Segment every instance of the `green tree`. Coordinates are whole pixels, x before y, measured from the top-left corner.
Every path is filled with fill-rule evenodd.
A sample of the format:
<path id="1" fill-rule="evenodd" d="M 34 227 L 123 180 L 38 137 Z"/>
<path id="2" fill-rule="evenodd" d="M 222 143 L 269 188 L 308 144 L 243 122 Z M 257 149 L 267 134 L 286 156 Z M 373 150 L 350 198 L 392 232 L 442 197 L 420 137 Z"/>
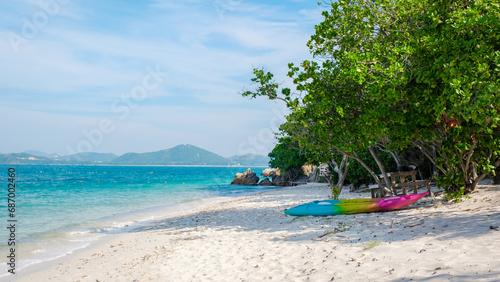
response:
<path id="1" fill-rule="evenodd" d="M 436 150 L 437 159 L 427 152 L 443 173 L 438 179 L 448 192 L 468 193 L 474 190 L 478 182 L 496 169 L 500 164 L 500 133 L 499 129 L 500 119 L 500 81 L 499 77 L 500 55 L 500 6 L 498 1 L 429 1 L 427 9 L 422 12 L 418 20 L 421 24 L 411 43 L 415 50 L 411 70 L 414 78 L 408 85 L 411 91 L 407 91 L 407 98 L 410 102 L 415 116 L 426 116 L 430 119 L 417 119 L 421 122 L 418 128 L 422 137 L 421 141 L 428 141 Z"/>
<path id="2" fill-rule="evenodd" d="M 450 193 L 467 193 L 475 189 L 478 182 L 500 165 L 500 116 L 499 112 L 500 16 L 498 0 L 475 1 L 428 0 L 420 1 L 411 0 L 393 1 L 340 0 L 331 3 L 330 10 L 323 12 L 324 20 L 318 25 L 307 46 L 318 61 L 304 61 L 298 66 L 291 64 L 289 74 L 301 95 L 296 97 L 287 87 L 278 95 L 278 85 L 272 79 L 272 74 L 256 69 L 254 81 L 261 85 L 254 91 L 245 91 L 244 96 L 264 96 L 285 101 L 292 112 L 282 130 L 298 139 L 301 145 L 313 140 L 324 145 L 324 150 L 348 156 L 363 165 L 382 189 L 383 184 L 375 173 L 359 156 L 357 152 L 369 151 L 384 176 L 386 171 L 374 148 L 384 142 L 391 151 L 415 145 L 441 170 L 440 183 Z M 390 187 L 389 179 L 384 177 L 385 186 Z"/>
<path id="3" fill-rule="evenodd" d="M 295 180 L 299 177 L 303 175 L 302 168 L 308 161 L 306 157 L 306 152 L 302 149 L 300 147 L 297 142 L 290 138 L 286 137 L 280 138 L 278 143 L 275 147 L 269 154 L 270 159 L 269 163 L 270 167 L 279 168 L 282 176 L 291 181 Z"/>
<path id="4" fill-rule="evenodd" d="M 299 145 L 311 150 L 318 161 L 334 163 L 335 156 L 342 155 L 359 162 L 381 187 L 390 187 L 390 183 L 386 176 L 386 181 L 383 185 L 376 172 L 371 169 L 358 154 L 357 151 L 367 150 L 372 154 L 381 172 L 385 175 L 385 168 L 373 149 L 380 135 L 373 134 L 374 122 L 369 121 L 372 125 L 370 129 L 364 126 L 367 120 L 366 115 L 362 114 L 363 109 L 361 105 L 368 107 L 369 103 L 365 97 L 359 97 L 351 88 L 335 90 L 330 79 L 326 77 L 327 73 L 320 78 L 314 76 L 316 70 L 321 71 L 317 63 L 305 61 L 303 65 L 306 71 L 299 74 L 300 78 L 305 81 L 302 85 L 297 78 L 294 82 L 298 85 L 297 89 L 306 94 L 302 99 L 293 96 L 291 90 L 286 88 L 281 90 L 281 96 L 277 92 L 279 86 L 273 79 L 273 74 L 258 69 L 254 70 L 255 77 L 251 80 L 259 85 L 255 91 L 246 91 L 241 95 L 250 97 L 266 96 L 272 99 L 282 99 L 293 112 L 287 117 L 287 122 L 281 126 L 282 133 L 297 140 Z M 290 65 L 292 70 L 289 74 L 292 78 L 298 69 Z M 366 135 L 360 137 L 364 129 L 370 132 L 365 131 Z M 379 123 L 378 127 L 383 129 Z M 382 195 L 386 191 L 381 191 Z"/>

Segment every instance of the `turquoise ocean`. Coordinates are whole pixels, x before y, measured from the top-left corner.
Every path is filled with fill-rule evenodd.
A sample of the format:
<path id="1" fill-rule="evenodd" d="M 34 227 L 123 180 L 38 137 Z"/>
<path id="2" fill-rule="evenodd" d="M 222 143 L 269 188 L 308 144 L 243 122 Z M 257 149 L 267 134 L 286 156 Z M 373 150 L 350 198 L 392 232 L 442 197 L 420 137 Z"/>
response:
<path id="1" fill-rule="evenodd" d="M 253 194 L 276 188 L 269 187 L 229 185 L 236 173 L 245 171 L 248 167 L 185 167 L 163 166 L 88 166 L 66 165 L 0 165 L 0 182 L 1 188 L 0 219 L 4 219 L 0 225 L 0 253 L 5 260 L 11 247 L 7 245 L 10 234 L 8 220 L 12 220 L 8 207 L 9 168 L 15 169 L 15 213 L 16 270 L 29 265 L 61 257 L 86 246 L 109 233 L 118 233 L 166 215 L 191 209 L 223 199 Z M 7 267 L 5 262 L 0 268 L 0 275 L 6 273 Z M 264 168 L 251 168 L 259 175 Z"/>

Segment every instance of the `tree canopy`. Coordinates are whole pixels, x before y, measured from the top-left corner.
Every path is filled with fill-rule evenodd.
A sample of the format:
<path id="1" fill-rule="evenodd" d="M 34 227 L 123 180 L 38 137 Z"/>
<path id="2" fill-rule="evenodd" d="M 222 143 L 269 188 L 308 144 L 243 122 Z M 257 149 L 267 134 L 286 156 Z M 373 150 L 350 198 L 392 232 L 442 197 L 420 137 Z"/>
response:
<path id="1" fill-rule="evenodd" d="M 324 20 L 316 26 L 315 32 L 307 44 L 316 60 L 302 62 L 297 66 L 289 63 L 289 74 L 301 95 L 296 95 L 287 87 L 278 94 L 279 85 L 272 80 L 273 74 L 256 69 L 253 81 L 261 85 L 256 90 L 243 92 L 243 96 L 264 96 L 285 101 L 292 112 L 282 127 L 283 134 L 296 139 L 301 146 L 317 147 L 325 155 L 341 154 L 359 161 L 380 185 L 384 186 L 372 170 L 363 164 L 357 152 L 369 150 L 384 176 L 386 172 L 374 149 L 382 143 L 389 151 L 416 145 L 440 169 L 439 182 L 449 193 L 468 193 L 475 189 L 478 182 L 500 165 L 500 81 L 499 77 L 500 55 L 500 4 L 495 0 L 474 1 L 430 0 L 387 0 L 340 0 L 330 3 L 329 10 L 323 12 Z M 391 187 L 386 176 L 385 187 Z"/>

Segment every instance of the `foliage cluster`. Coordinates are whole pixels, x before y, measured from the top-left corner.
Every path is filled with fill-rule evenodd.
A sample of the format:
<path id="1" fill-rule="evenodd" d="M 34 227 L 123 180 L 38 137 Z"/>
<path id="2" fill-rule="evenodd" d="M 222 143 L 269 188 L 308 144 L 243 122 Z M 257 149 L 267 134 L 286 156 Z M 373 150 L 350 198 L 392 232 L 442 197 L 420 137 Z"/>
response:
<path id="1" fill-rule="evenodd" d="M 333 160 L 339 156 L 356 161 L 379 185 L 381 194 L 394 193 L 386 187 L 391 187 L 387 173 L 387 168 L 375 148 L 382 147 L 389 153 L 417 147 L 439 171 L 438 182 L 451 196 L 457 198 L 474 190 L 478 182 L 488 175 L 493 175 L 496 167 L 500 166 L 500 23 L 500 4 L 495 0 L 468 1 L 462 0 L 338 0 L 330 3 L 329 10 L 323 12 L 324 20 L 315 27 L 315 32 L 307 44 L 316 61 L 304 61 L 298 66 L 290 63 L 288 76 L 292 79 L 300 96 L 287 87 L 280 90 L 271 73 L 255 68 L 252 81 L 261 85 L 254 91 L 246 91 L 241 95 L 253 97 L 263 96 L 284 101 L 291 112 L 281 130 L 282 136 L 294 140 L 300 147 L 312 152 L 312 159 L 318 161 Z M 348 166 L 339 165 L 337 171 L 346 175 Z M 384 177 L 380 179 L 370 162 L 375 164 Z"/>
<path id="2" fill-rule="evenodd" d="M 303 149 L 299 146 L 298 142 L 290 138 L 283 137 L 275 147 L 269 154 L 270 159 L 269 163 L 270 167 L 279 168 L 282 176 L 289 180 L 294 181 L 299 177 L 303 175 L 302 166 L 308 162 L 306 155 Z"/>

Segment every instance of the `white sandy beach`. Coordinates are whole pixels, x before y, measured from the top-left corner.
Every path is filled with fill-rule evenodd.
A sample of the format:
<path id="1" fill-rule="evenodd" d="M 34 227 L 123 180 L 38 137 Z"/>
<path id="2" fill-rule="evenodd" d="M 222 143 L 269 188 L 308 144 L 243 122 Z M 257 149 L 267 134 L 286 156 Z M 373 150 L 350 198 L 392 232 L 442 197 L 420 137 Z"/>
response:
<path id="1" fill-rule="evenodd" d="M 20 270 L 17 276 L 7 277 L 16 281 L 267 281 L 445 281 L 500 281 L 500 228 L 490 229 L 500 225 L 500 186 L 481 185 L 471 198 L 459 204 L 442 203 L 442 196 L 437 196 L 437 206 L 430 196 L 403 210 L 389 212 L 321 217 L 292 217 L 284 214 L 283 210 L 305 202 L 327 198 L 331 192 L 325 184 L 307 184 L 309 185 L 278 189 L 217 204 L 184 214 L 168 217 L 131 232 L 110 236 L 105 241 L 54 262 Z M 369 197 L 369 194 L 342 193 L 341 198 Z"/>

